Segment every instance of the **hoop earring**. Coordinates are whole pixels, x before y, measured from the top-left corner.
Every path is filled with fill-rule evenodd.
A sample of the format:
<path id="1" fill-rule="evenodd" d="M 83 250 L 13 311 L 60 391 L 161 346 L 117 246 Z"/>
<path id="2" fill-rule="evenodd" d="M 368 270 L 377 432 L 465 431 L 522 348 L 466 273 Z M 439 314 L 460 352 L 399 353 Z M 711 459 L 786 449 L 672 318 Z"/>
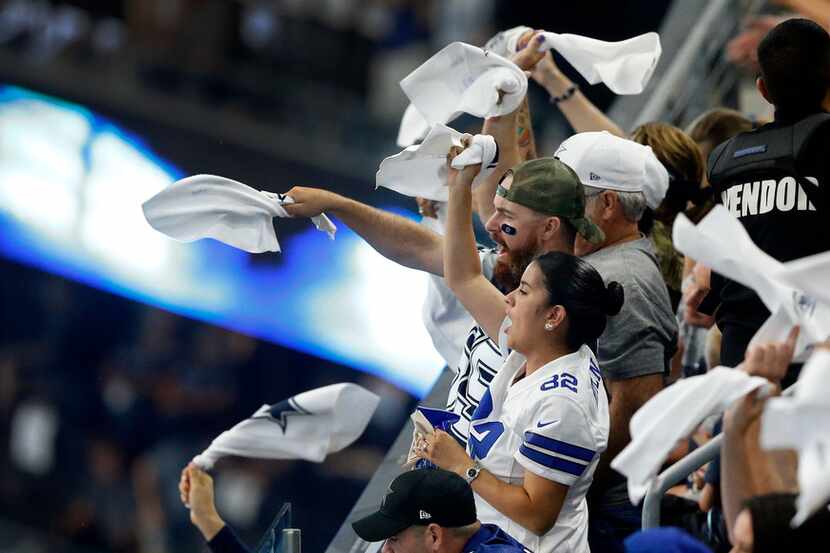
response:
<path id="1" fill-rule="evenodd" d="M 547 331 L 551 331 L 555 328 L 554 327 L 553 323 L 549 322 L 546 322 L 544 326 L 545 330 Z"/>

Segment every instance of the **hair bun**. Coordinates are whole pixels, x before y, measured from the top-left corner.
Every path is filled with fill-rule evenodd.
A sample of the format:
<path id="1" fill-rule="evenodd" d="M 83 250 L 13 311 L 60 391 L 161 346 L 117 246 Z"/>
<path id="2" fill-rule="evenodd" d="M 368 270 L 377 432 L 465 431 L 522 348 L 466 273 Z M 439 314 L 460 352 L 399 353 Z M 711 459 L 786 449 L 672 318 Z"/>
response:
<path id="1" fill-rule="evenodd" d="M 622 285 L 616 281 L 610 281 L 606 287 L 602 306 L 604 313 L 608 316 L 612 316 L 618 314 L 624 302 L 624 291 Z"/>

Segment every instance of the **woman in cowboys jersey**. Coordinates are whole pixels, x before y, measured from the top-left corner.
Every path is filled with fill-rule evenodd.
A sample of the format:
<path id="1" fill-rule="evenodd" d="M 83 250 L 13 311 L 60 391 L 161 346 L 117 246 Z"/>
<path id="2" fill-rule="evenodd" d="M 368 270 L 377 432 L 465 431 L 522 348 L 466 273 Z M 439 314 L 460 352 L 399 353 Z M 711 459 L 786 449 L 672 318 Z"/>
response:
<path id="1" fill-rule="evenodd" d="M 587 344 L 594 344 L 605 328 L 607 317 L 618 313 L 623 303 L 623 288 L 615 281 L 606 286 L 597 271 L 588 263 L 569 254 L 554 252 L 537 257 L 528 267 L 518 288 L 505 297 L 481 274 L 471 226 L 471 185 L 479 166 L 449 172 L 450 192 L 444 263 L 446 281 L 478 323 L 510 353 L 474 414 L 466 452 L 451 436 L 438 430 L 418 445 L 422 457 L 469 480 L 475 492 L 479 519 L 497 524 L 535 553 L 589 552 L 586 494 L 602 451 L 606 449 L 609 427 L 608 402 L 597 361 Z M 554 165 L 562 162 L 551 158 L 551 175 L 568 173 Z M 523 182 L 504 182 L 504 186 L 524 186 Z"/>

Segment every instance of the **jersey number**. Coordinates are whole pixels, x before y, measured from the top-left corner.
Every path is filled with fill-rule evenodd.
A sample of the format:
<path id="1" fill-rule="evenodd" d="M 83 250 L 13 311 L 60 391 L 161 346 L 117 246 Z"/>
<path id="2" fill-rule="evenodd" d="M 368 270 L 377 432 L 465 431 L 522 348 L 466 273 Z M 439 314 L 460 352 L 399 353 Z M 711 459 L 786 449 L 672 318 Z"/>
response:
<path id="1" fill-rule="evenodd" d="M 555 375 L 550 379 L 542 383 L 540 388 L 543 392 L 561 387 L 569 390 L 575 393 L 577 392 L 577 386 L 578 382 L 576 377 L 568 373 L 563 373 L 560 375 Z"/>

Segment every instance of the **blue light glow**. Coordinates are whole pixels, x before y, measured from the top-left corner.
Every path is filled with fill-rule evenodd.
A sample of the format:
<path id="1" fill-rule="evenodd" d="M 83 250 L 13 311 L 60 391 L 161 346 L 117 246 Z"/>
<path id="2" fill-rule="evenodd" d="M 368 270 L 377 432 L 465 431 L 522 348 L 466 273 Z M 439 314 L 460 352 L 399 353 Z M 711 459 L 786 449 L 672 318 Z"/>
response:
<path id="1" fill-rule="evenodd" d="M 422 398 L 429 391 L 443 365 L 421 323 L 420 315 L 427 277 L 387 261 L 341 224 L 334 242 L 311 227 L 305 232 L 280 239 L 283 251 L 283 259 L 279 268 L 250 263 L 248 254 L 211 240 L 182 245 L 152 230 L 144 219 L 140 204 L 182 176 L 178 170 L 154 156 L 145 145 L 110 122 L 78 106 L 13 87 L 0 87 L 0 254 L 110 292 L 251 335 L 379 375 Z M 305 370 L 301 367 L 275 367 L 274 370 Z"/>

